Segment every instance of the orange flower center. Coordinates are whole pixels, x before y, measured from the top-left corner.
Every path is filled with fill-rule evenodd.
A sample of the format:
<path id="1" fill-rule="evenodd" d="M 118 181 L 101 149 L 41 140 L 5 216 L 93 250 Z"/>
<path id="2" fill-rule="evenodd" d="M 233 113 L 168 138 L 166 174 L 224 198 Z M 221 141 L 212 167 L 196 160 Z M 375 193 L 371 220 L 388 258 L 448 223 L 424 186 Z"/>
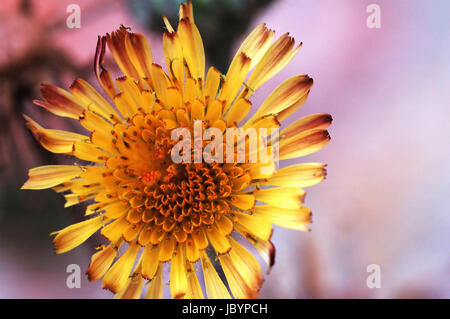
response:
<path id="1" fill-rule="evenodd" d="M 115 125 L 116 146 L 120 152 L 121 156 L 109 161 L 106 166 L 113 169 L 113 176 L 119 180 L 117 186 L 119 199 L 129 202 L 131 208 L 127 217 L 128 221 L 136 225 L 140 229 L 146 229 L 152 232 L 163 234 L 171 232 L 179 242 L 184 242 L 191 233 L 195 231 L 197 227 L 212 225 L 217 215 L 229 212 L 229 206 L 224 199 L 229 198 L 232 193 L 232 179 L 244 174 L 243 170 L 231 164 L 184 163 L 174 164 L 171 158 L 171 148 L 178 142 L 170 139 L 171 130 L 167 129 L 163 121 L 157 116 L 147 114 L 146 116 L 140 115 L 130 120 L 130 126 L 125 127 L 121 124 Z"/>

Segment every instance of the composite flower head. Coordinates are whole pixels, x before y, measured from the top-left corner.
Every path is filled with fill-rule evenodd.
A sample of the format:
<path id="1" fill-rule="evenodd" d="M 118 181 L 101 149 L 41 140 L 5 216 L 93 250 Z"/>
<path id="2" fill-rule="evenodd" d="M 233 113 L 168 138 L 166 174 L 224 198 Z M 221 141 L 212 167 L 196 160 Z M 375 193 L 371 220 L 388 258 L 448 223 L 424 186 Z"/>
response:
<path id="1" fill-rule="evenodd" d="M 326 177 L 325 165 L 320 163 L 301 163 L 278 169 L 276 161 L 296 158 L 313 153 L 325 146 L 330 138 L 326 129 L 331 123 L 331 115 L 321 113 L 305 116 L 284 128 L 283 122 L 305 103 L 314 81 L 306 75 L 297 75 L 281 83 L 260 106 L 253 106 L 251 100 L 253 93 L 288 64 L 301 48 L 287 33 L 274 40 L 274 33 L 263 24 L 256 27 L 242 43 L 225 75 L 212 66 L 206 71 L 202 39 L 194 21 L 192 3 L 180 4 L 179 21 L 177 30 L 163 17 L 167 30 L 163 36 L 166 71 L 153 61 L 150 46 L 143 35 L 133 33 L 125 27 L 99 38 L 95 58 L 95 73 L 104 94 L 100 93 L 84 80 L 76 78 L 69 91 L 44 83 L 41 90 L 43 99 L 34 103 L 57 115 L 77 120 L 90 133 L 86 135 L 45 128 L 25 115 L 27 126 L 43 147 L 54 153 L 68 154 L 78 158 L 73 165 L 47 165 L 31 169 L 22 189 L 40 189 L 51 188 L 66 197 L 66 207 L 86 202 L 86 220 L 53 233 L 56 253 L 63 253 L 75 248 L 99 231 L 110 244 L 98 246 L 86 272 L 90 281 L 102 279 L 102 285 L 123 299 L 140 297 L 144 284 L 148 287 L 146 298 L 161 298 L 164 283 L 169 282 L 171 295 L 175 298 L 256 298 L 264 280 L 258 260 L 245 247 L 244 240 L 254 246 L 269 266 L 273 266 L 275 249 L 271 241 L 272 225 L 307 231 L 311 218 L 311 210 L 303 205 L 304 188 L 318 183 Z M 175 162 L 171 155 L 177 142 L 172 135 L 175 129 L 184 128 L 191 132 L 200 120 L 202 129 L 215 128 L 224 134 L 228 128 L 281 129 L 276 144 L 267 135 L 259 134 L 257 147 L 267 146 L 269 161 L 251 161 L 248 150 L 243 161 L 207 161 Z M 123 74 L 115 80 L 102 64 L 108 48 Z M 222 269 L 226 279 L 222 280 L 216 271 L 215 258 Z M 203 271 L 205 297 L 196 272 Z M 163 273 L 163 263 L 170 263 L 170 274 L 166 277 Z M 212 141 L 202 140 L 202 146 L 207 147 Z M 250 141 L 247 137 L 242 140 L 244 147 Z"/>

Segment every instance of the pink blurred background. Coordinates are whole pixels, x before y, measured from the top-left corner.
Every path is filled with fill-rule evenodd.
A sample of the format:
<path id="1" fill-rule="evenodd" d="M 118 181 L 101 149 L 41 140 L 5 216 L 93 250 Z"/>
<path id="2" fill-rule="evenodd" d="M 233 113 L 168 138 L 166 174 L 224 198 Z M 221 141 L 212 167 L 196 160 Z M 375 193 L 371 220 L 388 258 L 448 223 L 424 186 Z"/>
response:
<path id="1" fill-rule="evenodd" d="M 304 47 L 288 67 L 264 85 L 253 97 L 253 104 L 259 104 L 285 78 L 301 73 L 309 74 L 315 82 L 308 101 L 294 117 L 325 111 L 335 118 L 330 130 L 332 139 L 329 145 L 319 152 L 302 160 L 328 162 L 328 176 L 324 182 L 309 189 L 305 204 L 313 209 L 312 233 L 304 233 L 276 227 L 273 238 L 277 251 L 276 264 L 260 291 L 263 298 L 450 298 L 449 192 L 450 188 L 449 142 L 450 138 L 446 124 L 450 116 L 450 18 L 450 2 L 443 0 L 428 2 L 424 1 L 281 0 L 273 2 L 254 16 L 246 30 L 232 46 L 236 49 L 253 27 L 265 21 L 279 35 L 289 31 Z M 93 83 L 93 56 L 98 35 L 115 30 L 121 23 L 148 36 L 156 63 L 163 63 L 161 34 L 153 31 L 141 24 L 126 1 L 55 1 L 23 1 L 3 0 L 0 4 L 0 180 L 0 274 L 0 298 L 110 298 L 113 294 L 102 290 L 99 282 L 89 283 L 84 275 L 79 290 L 66 287 L 66 266 L 74 263 L 86 270 L 96 239 L 66 254 L 54 255 L 48 233 L 81 219 L 81 210 L 77 208 L 62 209 L 63 199 L 51 192 L 19 192 L 28 168 L 58 161 L 47 152 L 41 150 L 26 129 L 20 113 L 30 114 L 37 120 L 55 128 L 74 129 L 73 124 L 37 110 L 30 101 L 38 97 L 39 82 L 48 81 L 67 88 L 76 76 L 87 77 Z M 81 29 L 68 29 L 66 8 L 71 2 L 81 6 Z M 371 29 L 366 26 L 367 5 L 377 3 L 381 9 L 381 29 Z M 381 288 L 369 289 L 366 284 L 367 268 L 372 263 L 381 267 Z M 206 2 L 193 0 L 194 8 Z M 220 27 L 221 32 L 227 32 L 227 25 Z M 176 15 L 177 7 L 168 7 Z"/>

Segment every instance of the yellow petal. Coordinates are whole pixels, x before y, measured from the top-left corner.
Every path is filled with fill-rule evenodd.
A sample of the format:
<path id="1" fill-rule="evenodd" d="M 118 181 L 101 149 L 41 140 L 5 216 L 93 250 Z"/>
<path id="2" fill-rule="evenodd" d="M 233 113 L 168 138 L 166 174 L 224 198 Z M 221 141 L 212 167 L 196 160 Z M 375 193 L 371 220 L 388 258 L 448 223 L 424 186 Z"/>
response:
<path id="1" fill-rule="evenodd" d="M 220 232 L 224 235 L 227 236 L 231 234 L 233 230 L 233 224 L 231 220 L 223 215 L 224 214 L 218 214 L 215 218 L 215 224 Z"/>
<path id="2" fill-rule="evenodd" d="M 215 100 L 218 90 L 220 83 L 221 78 L 221 74 L 219 70 L 218 71 L 215 67 L 211 66 L 208 71 L 207 73 L 205 85 L 205 97 L 210 99 L 208 100 L 212 101 Z"/>
<path id="3" fill-rule="evenodd" d="M 280 138 L 279 155 L 279 159 L 282 160 L 294 158 L 308 155 L 312 153 L 316 152 L 321 149 L 329 142 L 330 138 L 329 134 L 326 130 L 316 129 L 318 130 L 313 129 L 301 133 L 293 137 L 288 139 L 284 139 Z"/>
<path id="4" fill-rule="evenodd" d="M 319 113 L 317 114 L 312 114 L 302 118 L 296 121 L 284 129 L 280 133 L 280 138 L 284 139 L 288 139 L 293 137 L 305 131 L 313 129 L 322 129 L 322 130 L 326 129 L 331 125 L 332 119 L 331 115 L 324 113 Z"/>
<path id="5" fill-rule="evenodd" d="M 150 242 L 152 230 L 150 226 L 148 227 L 144 227 L 144 228 L 139 235 L 138 239 L 138 243 L 142 246 L 145 246 Z"/>
<path id="6" fill-rule="evenodd" d="M 201 258 L 202 265 L 204 278 L 207 297 L 211 299 L 230 299 L 231 297 L 227 289 L 222 281 L 218 275 L 207 255 L 203 251 Z"/>
<path id="7" fill-rule="evenodd" d="M 206 229 L 206 233 L 209 241 L 215 250 L 218 254 L 225 254 L 229 252 L 231 248 L 231 246 L 229 242 L 228 236 L 224 234 L 218 229 L 217 225 L 213 224 L 210 228 Z"/>
<path id="8" fill-rule="evenodd" d="M 258 181 L 259 184 L 264 185 L 291 186 L 302 187 L 306 187 L 314 185 L 318 183 L 323 180 L 326 176 L 326 164 L 318 163 L 304 163 L 300 164 L 297 164 L 282 168 L 276 172 L 269 178 L 265 180 Z"/>
<path id="9" fill-rule="evenodd" d="M 245 210 L 251 209 L 254 206 L 255 202 L 255 198 L 253 195 L 245 194 L 233 194 L 230 198 L 229 202 L 234 206 L 240 209 Z"/>
<path id="10" fill-rule="evenodd" d="M 77 78 L 71 85 L 70 89 L 74 96 L 85 109 L 88 109 L 103 116 L 104 118 L 113 120 L 115 122 L 119 121 L 119 116 L 110 104 L 103 97 L 98 91 L 87 82 L 81 78 Z"/>
<path id="11" fill-rule="evenodd" d="M 48 129 L 44 128 L 27 116 L 23 115 L 27 122 L 26 124 L 32 133 L 35 139 L 45 148 L 50 151 L 54 153 L 71 153 L 72 151 L 73 143 L 76 141 L 86 140 L 90 139 L 87 136 L 75 133 L 60 130 Z"/>
<path id="12" fill-rule="evenodd" d="M 257 111 L 253 117 L 255 119 L 262 116 L 269 114 L 276 114 L 282 111 L 288 107 L 302 99 L 309 91 L 313 84 L 313 79 L 306 75 L 297 75 L 285 81 L 276 88 L 268 97 Z"/>
<path id="13" fill-rule="evenodd" d="M 272 242 L 268 241 L 258 240 L 254 245 L 256 249 L 257 249 L 264 261 L 268 264 L 269 268 L 267 272 L 268 273 L 269 273 L 275 262 L 275 248 Z"/>
<path id="14" fill-rule="evenodd" d="M 102 289 L 108 289 L 115 293 L 119 292 L 124 288 L 131 271 L 137 255 L 141 247 L 133 242 L 126 251 L 113 265 L 108 271 L 104 277 L 102 281 Z"/>
<path id="15" fill-rule="evenodd" d="M 251 176 L 249 174 L 245 174 L 237 178 L 233 179 L 232 182 L 233 187 L 233 191 L 239 191 L 244 189 L 250 184 L 251 180 Z"/>
<path id="16" fill-rule="evenodd" d="M 205 116 L 205 120 L 209 121 L 209 123 L 213 123 L 219 120 L 222 116 L 222 112 L 223 102 L 222 102 L 218 100 L 212 100 L 214 101 L 210 102 L 207 108 L 206 114 Z"/>
<path id="17" fill-rule="evenodd" d="M 103 132 L 99 131 L 93 131 L 91 135 L 91 143 L 103 150 L 111 154 L 118 155 L 119 155 L 119 153 L 113 142 L 112 142 L 114 138 L 111 134 L 106 136 Z"/>
<path id="18" fill-rule="evenodd" d="M 126 215 L 125 215 L 121 218 L 117 219 L 111 223 L 102 228 L 101 233 L 102 237 L 103 236 L 111 242 L 115 242 L 121 238 L 123 233 L 127 228 L 129 226 L 129 222 L 126 219 Z"/>
<path id="19" fill-rule="evenodd" d="M 184 297 L 187 291 L 187 280 L 185 264 L 185 259 L 183 251 L 183 245 L 178 245 L 175 256 L 172 258 L 170 272 L 170 288 L 171 294 L 173 299 L 179 299 Z"/>
<path id="20" fill-rule="evenodd" d="M 114 219 L 122 217 L 127 213 L 130 207 L 129 203 L 125 200 L 120 200 L 122 201 L 113 202 L 104 207 L 105 212 L 104 215 L 109 218 Z"/>
<path id="21" fill-rule="evenodd" d="M 132 242 L 137 236 L 140 232 L 144 225 L 145 224 L 142 223 L 138 224 L 132 224 L 127 228 L 123 234 L 123 236 L 124 240 L 128 242 Z"/>
<path id="22" fill-rule="evenodd" d="M 29 177 L 21 189 L 43 189 L 52 187 L 61 184 L 79 176 L 82 172 L 82 168 L 78 166 L 66 165 L 46 165 L 30 169 L 28 173 Z"/>
<path id="23" fill-rule="evenodd" d="M 59 116 L 72 118 L 77 120 L 84 110 L 83 106 L 79 104 L 75 97 L 68 92 L 60 88 L 53 85 L 47 83 L 43 83 L 41 89 L 41 94 L 44 100 L 45 101 L 34 100 L 33 103 L 44 108 L 49 111 Z"/>
<path id="24" fill-rule="evenodd" d="M 270 223 L 266 220 L 257 216 L 241 213 L 242 212 L 233 211 L 234 219 L 237 223 L 244 227 L 247 232 L 264 240 L 269 240 L 272 234 L 272 227 Z"/>
<path id="25" fill-rule="evenodd" d="M 310 92 L 309 90 L 302 98 L 295 103 L 288 107 L 283 110 L 277 114 L 276 115 L 278 120 L 281 122 L 288 118 L 291 115 L 303 105 L 306 101 L 309 95 L 309 91 Z"/>
<path id="26" fill-rule="evenodd" d="M 228 255 L 220 255 L 219 257 L 223 270 L 228 282 L 231 291 L 234 297 L 240 299 L 250 299 L 258 297 L 263 278 L 259 264 L 255 257 L 243 247 L 231 238 L 232 248 Z"/>
<path id="27" fill-rule="evenodd" d="M 150 236 L 150 243 L 154 245 L 160 244 L 163 239 L 164 239 L 165 233 L 161 226 L 157 227 L 154 227 Z"/>
<path id="28" fill-rule="evenodd" d="M 124 76 L 117 79 L 116 82 L 118 88 L 120 92 L 122 92 L 128 104 L 128 107 L 132 109 L 134 113 L 131 115 L 138 114 L 143 109 L 142 107 L 146 102 L 142 94 L 142 90 L 135 81 L 131 78 Z"/>
<path id="29" fill-rule="evenodd" d="M 157 273 L 158 267 L 160 263 L 158 258 L 160 249 L 159 245 L 147 245 L 144 250 L 142 260 L 142 275 L 145 279 L 150 280 L 154 278 Z"/>
<path id="30" fill-rule="evenodd" d="M 187 276 L 187 289 L 185 297 L 185 299 L 202 299 L 204 298 L 202 290 L 200 285 L 198 279 L 195 268 L 191 263 L 188 263 Z"/>
<path id="31" fill-rule="evenodd" d="M 184 77 L 183 64 L 183 54 L 180 40 L 178 34 L 175 32 L 165 32 L 163 35 L 163 47 L 164 53 L 166 60 L 166 64 L 174 83 L 181 89 L 183 88 Z"/>
<path id="32" fill-rule="evenodd" d="M 173 108 L 178 109 L 182 107 L 183 106 L 183 102 L 181 93 L 179 92 L 178 88 L 174 87 L 172 87 L 168 89 L 166 93 L 167 97 L 167 101 L 169 108 Z"/>
<path id="33" fill-rule="evenodd" d="M 271 241 L 269 240 L 263 240 L 259 238 L 255 238 L 253 235 L 249 234 L 247 230 L 243 228 L 241 228 L 238 224 L 238 230 L 242 235 L 246 237 L 247 240 L 257 249 L 263 260 L 267 263 L 268 267 L 267 274 L 269 274 L 275 262 L 275 256 L 276 252 L 275 247 Z"/>
<path id="34" fill-rule="evenodd" d="M 203 120 L 205 115 L 205 107 L 203 103 L 203 102 L 198 99 L 197 99 L 193 101 L 191 105 L 191 119 L 192 121 L 199 120 Z"/>
<path id="35" fill-rule="evenodd" d="M 190 77 L 188 77 L 185 82 L 185 87 L 183 93 L 183 101 L 185 105 L 191 104 L 194 100 L 198 98 L 198 86 L 197 81 Z"/>
<path id="36" fill-rule="evenodd" d="M 244 82 L 250 68 L 251 60 L 245 53 L 240 53 L 239 57 L 233 61 L 229 68 L 225 77 L 225 82 L 224 82 L 219 95 L 219 99 L 225 101 L 225 106 L 223 111 L 226 112 L 228 108 L 232 103 Z"/>
<path id="37" fill-rule="evenodd" d="M 208 247 L 209 244 L 206 236 L 204 232 L 201 227 L 198 227 L 191 235 L 193 240 L 194 240 L 196 248 L 199 250 L 202 250 Z"/>
<path id="38" fill-rule="evenodd" d="M 130 223 L 135 224 L 139 224 L 142 219 L 143 215 L 142 210 L 141 208 L 132 208 L 134 209 L 130 209 L 127 214 L 127 219 Z"/>
<path id="39" fill-rule="evenodd" d="M 246 84 L 251 90 L 253 92 L 259 88 L 262 84 L 271 78 L 284 68 L 288 64 L 301 48 L 301 44 L 294 49 L 293 48 L 295 40 L 286 33 L 273 43 L 256 66 L 249 79 Z"/>
<path id="40" fill-rule="evenodd" d="M 308 207 L 304 206 L 298 209 L 289 209 L 283 208 L 267 205 L 261 206 L 255 206 L 253 213 L 257 216 L 259 216 L 267 220 L 272 223 L 282 227 L 306 231 L 309 231 L 308 224 L 311 223 L 311 211 Z"/>
<path id="41" fill-rule="evenodd" d="M 240 98 L 235 102 L 229 110 L 225 117 L 226 121 L 230 124 L 237 124 L 241 122 L 249 112 L 252 105 L 250 101 L 246 99 L 242 98 Z"/>
<path id="42" fill-rule="evenodd" d="M 171 84 L 167 76 L 162 68 L 157 64 L 152 64 L 150 71 L 152 78 L 155 92 L 158 99 L 163 103 L 165 107 L 169 108 L 170 107 L 168 102 L 167 91 Z"/>
<path id="43" fill-rule="evenodd" d="M 107 271 L 109 269 L 117 254 L 117 250 L 114 246 L 110 245 L 105 248 L 92 255 L 90 263 L 86 272 L 89 281 L 95 281 L 101 278 Z"/>
<path id="44" fill-rule="evenodd" d="M 187 1 L 189 2 L 184 2 L 180 4 L 179 9 L 179 20 L 181 20 L 185 18 L 187 18 L 192 22 L 190 23 L 194 23 L 193 8 L 191 0 Z"/>
<path id="45" fill-rule="evenodd" d="M 250 127 L 256 130 L 259 130 L 260 128 L 265 129 L 270 132 L 270 129 L 276 129 L 280 127 L 281 123 L 280 123 L 277 115 L 266 115 L 256 119 L 251 119 L 245 123 L 242 127 L 246 129 Z"/>
<path id="46" fill-rule="evenodd" d="M 74 194 L 81 195 L 89 195 L 97 193 L 102 190 L 103 190 L 103 186 L 99 183 L 98 182 L 91 184 L 90 184 L 83 180 L 79 179 L 72 182 L 72 186 L 70 188 L 70 192 L 71 190 Z"/>
<path id="47" fill-rule="evenodd" d="M 212 123 L 211 127 L 213 127 L 217 128 L 222 132 L 224 132 L 227 127 L 226 122 L 220 119 Z"/>
<path id="48" fill-rule="evenodd" d="M 151 280 L 150 285 L 147 291 L 145 298 L 148 299 L 161 299 L 163 296 L 163 290 L 162 279 L 163 281 L 162 274 L 162 270 L 163 268 L 161 263 L 158 268 L 156 276 Z"/>
<path id="49" fill-rule="evenodd" d="M 162 262 L 166 262 L 171 260 L 175 249 L 176 240 L 175 240 L 174 236 L 170 235 L 166 235 L 166 236 L 162 241 L 160 244 L 159 259 Z"/>
<path id="50" fill-rule="evenodd" d="M 84 167 L 83 171 L 80 176 L 80 177 L 88 183 L 94 183 L 100 181 L 108 172 L 107 168 L 103 166 L 86 166 L 88 167 Z"/>
<path id="51" fill-rule="evenodd" d="M 79 223 L 73 224 L 59 231 L 52 233 L 52 235 L 57 234 L 53 241 L 56 253 L 58 254 L 63 253 L 69 251 L 78 246 L 88 239 L 92 235 L 100 228 L 103 226 L 104 216 L 98 216 Z"/>
<path id="52" fill-rule="evenodd" d="M 82 141 L 76 141 L 73 145 L 72 155 L 77 157 L 78 158 L 83 160 L 92 162 L 103 163 L 108 159 L 107 154 L 98 148 L 97 148 L 95 144 L 89 143 Z"/>
<path id="53" fill-rule="evenodd" d="M 140 78 L 151 79 L 150 72 L 150 67 L 153 62 L 152 54 L 150 46 L 144 35 L 136 33 L 127 32 L 125 35 L 125 43 L 126 51 Z"/>
<path id="54" fill-rule="evenodd" d="M 200 253 L 197 247 L 196 246 L 195 241 L 190 237 L 189 236 L 184 244 L 185 246 L 186 256 L 187 260 L 191 262 L 195 262 L 199 260 L 200 256 Z"/>
<path id="55" fill-rule="evenodd" d="M 108 47 L 112 54 L 114 59 L 119 67 L 125 75 L 129 77 L 133 77 L 134 79 L 139 80 L 139 75 L 136 69 L 131 61 L 126 48 L 125 39 L 127 31 L 125 27 L 121 27 L 120 29 L 110 34 L 106 34 L 106 42 Z"/>
<path id="56" fill-rule="evenodd" d="M 88 205 L 85 212 L 85 216 L 86 216 L 98 213 L 98 212 L 102 211 L 102 210 L 105 205 L 106 204 L 100 203 L 93 203 L 95 204 Z"/>
<path id="57" fill-rule="evenodd" d="M 270 161 L 266 163 L 261 162 L 255 163 L 245 164 L 240 167 L 245 168 L 248 173 L 252 178 L 253 179 L 262 179 L 271 177 L 276 170 L 275 162 L 274 161 Z"/>
<path id="58" fill-rule="evenodd" d="M 114 296 L 114 299 L 140 299 L 141 294 L 143 289 L 144 279 L 141 277 L 139 273 L 133 273 L 127 280 L 125 287 L 119 292 Z"/>
<path id="59" fill-rule="evenodd" d="M 137 111 L 133 102 L 131 98 L 127 92 L 121 92 L 114 96 L 114 102 L 117 108 L 123 117 L 128 120 L 129 119 L 134 115 L 138 112 Z"/>
<path id="60" fill-rule="evenodd" d="M 267 50 L 270 46 L 275 32 L 267 28 L 265 24 L 260 24 L 251 32 L 243 42 L 240 47 L 237 51 L 234 58 L 236 60 L 241 52 L 245 53 L 251 60 L 251 64 L 250 69 L 252 69 L 261 59 Z"/>
<path id="61" fill-rule="evenodd" d="M 262 189 L 256 190 L 254 193 L 256 200 L 275 206 L 279 207 L 288 208 L 299 208 L 303 202 L 306 192 L 298 187 L 286 186 L 285 187 L 281 187 Z"/>
<path id="62" fill-rule="evenodd" d="M 72 194 L 66 194 L 68 195 L 64 195 L 64 196 L 66 200 L 64 207 L 65 208 L 72 206 L 91 199 L 95 197 L 95 194 L 84 195 Z"/>
<path id="63" fill-rule="evenodd" d="M 143 111 L 148 114 L 149 113 L 158 105 L 160 104 L 156 103 L 156 96 L 153 91 L 147 90 L 142 90 L 141 93 L 142 100 L 144 101 L 143 105 L 141 105 Z"/>
<path id="64" fill-rule="evenodd" d="M 193 22 L 189 17 L 185 17 L 180 20 L 178 27 L 178 34 L 180 38 L 182 46 L 183 55 L 189 68 L 190 73 L 193 78 L 197 80 L 204 78 L 205 68 L 205 56 L 203 44 L 201 36 L 196 26 Z"/>
<path id="65" fill-rule="evenodd" d="M 113 126 L 108 122 L 101 117 L 91 111 L 87 110 L 85 110 L 81 116 L 80 114 L 79 120 L 80 124 L 85 128 L 90 131 L 100 131 L 104 133 L 105 134 L 109 134 L 113 128 Z"/>

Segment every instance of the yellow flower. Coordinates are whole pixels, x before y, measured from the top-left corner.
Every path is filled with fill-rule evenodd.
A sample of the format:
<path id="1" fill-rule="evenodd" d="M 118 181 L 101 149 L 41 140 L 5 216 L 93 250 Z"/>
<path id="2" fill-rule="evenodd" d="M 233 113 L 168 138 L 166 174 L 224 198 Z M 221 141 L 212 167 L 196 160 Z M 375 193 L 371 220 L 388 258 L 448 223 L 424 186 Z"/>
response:
<path id="1" fill-rule="evenodd" d="M 205 76 L 205 59 L 202 39 L 194 22 L 192 3 L 180 4 L 180 19 L 176 32 L 164 16 L 167 31 L 163 36 L 163 45 L 168 73 L 153 61 L 150 47 L 143 35 L 132 33 L 125 27 L 99 38 L 95 58 L 95 73 L 102 88 L 112 104 L 83 79 L 75 79 L 69 92 L 49 84 L 42 84 L 42 100 L 34 103 L 57 115 L 77 119 L 91 136 L 45 128 L 26 116 L 27 125 L 41 145 L 51 152 L 74 155 L 86 164 L 40 166 L 31 170 L 23 189 L 52 189 L 65 194 L 66 207 L 87 201 L 86 220 L 55 232 L 54 242 L 56 253 L 66 252 L 78 246 L 98 231 L 110 242 L 93 255 L 86 274 L 91 281 L 102 279 L 103 287 L 114 292 L 118 298 L 140 298 L 145 280 L 149 282 L 146 298 L 161 298 L 163 282 L 169 280 L 172 298 L 204 298 L 194 264 L 200 260 L 207 297 L 214 298 L 244 298 L 256 298 L 264 278 L 255 257 L 235 239 L 238 233 L 255 246 L 270 268 L 274 262 L 274 247 L 271 242 L 272 224 L 305 231 L 311 220 L 311 210 L 303 205 L 304 188 L 318 183 L 326 176 L 325 165 L 320 163 L 297 164 L 276 170 L 273 145 L 269 143 L 270 161 L 251 162 L 247 152 L 244 162 L 176 163 L 171 159 L 171 151 L 176 143 L 170 133 L 177 128 L 193 129 L 195 121 L 203 121 L 202 129 L 217 128 L 223 133 L 228 128 L 237 127 L 250 111 L 252 104 L 249 100 L 254 91 L 288 64 L 302 46 L 294 46 L 294 39 L 286 33 L 273 42 L 274 32 L 261 24 L 246 38 L 238 50 L 226 74 L 222 75 L 216 68 L 210 67 Z M 297 75 L 283 82 L 241 127 L 275 129 L 305 102 L 314 81 L 306 75 Z M 326 128 L 332 123 L 329 114 L 314 114 L 296 121 L 279 132 L 278 153 L 280 160 L 296 158 L 315 152 L 327 144 L 329 137 Z M 107 46 L 124 75 L 114 81 L 102 64 Z M 225 284 L 219 276 L 206 250 L 209 246 L 216 254 L 226 278 Z M 162 265 L 170 261 L 170 278 L 163 279 Z M 126 249 L 122 255 L 117 252 L 122 245 Z"/>

